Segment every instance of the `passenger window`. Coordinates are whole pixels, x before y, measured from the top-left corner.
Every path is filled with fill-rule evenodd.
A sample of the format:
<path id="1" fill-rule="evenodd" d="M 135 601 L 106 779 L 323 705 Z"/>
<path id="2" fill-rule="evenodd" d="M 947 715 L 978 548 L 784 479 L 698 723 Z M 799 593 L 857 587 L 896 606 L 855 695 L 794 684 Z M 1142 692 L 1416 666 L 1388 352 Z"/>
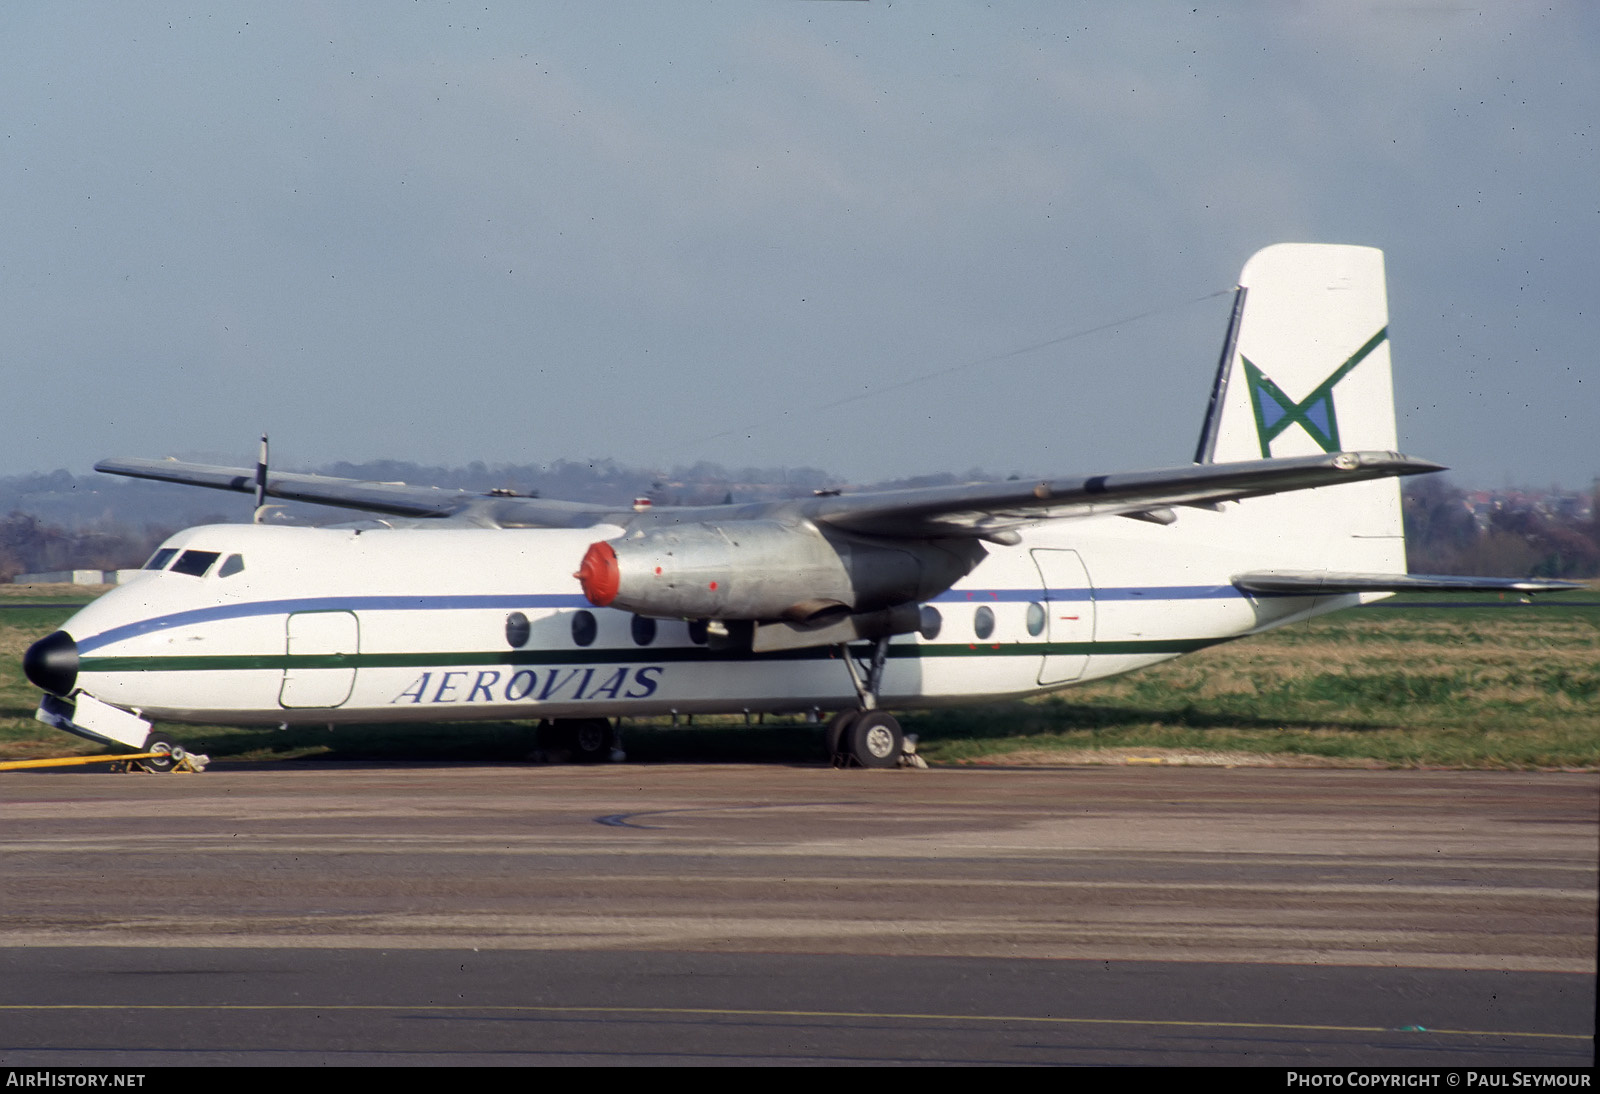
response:
<path id="1" fill-rule="evenodd" d="M 1044 606 L 1037 602 L 1031 602 L 1027 608 L 1026 623 L 1027 632 L 1031 636 L 1038 637 L 1043 633 L 1046 622 L 1046 612 Z"/>
<path id="2" fill-rule="evenodd" d="M 635 615 L 631 622 L 631 631 L 634 642 L 640 646 L 648 646 L 655 640 L 657 629 L 656 619 Z"/>
<path id="3" fill-rule="evenodd" d="M 156 551 L 145 565 L 143 569 L 152 570 L 163 570 L 178 552 L 176 548 L 161 548 Z"/>
<path id="4" fill-rule="evenodd" d="M 995 618 L 992 609 L 986 605 L 977 608 L 974 619 L 974 631 L 977 638 L 981 640 L 986 640 L 992 636 L 995 624 Z"/>
<path id="5" fill-rule="evenodd" d="M 243 571 L 245 567 L 241 554 L 231 554 L 224 561 L 218 572 L 218 576 L 225 578 Z"/>
<path id="6" fill-rule="evenodd" d="M 220 556 L 220 552 L 210 551 L 187 550 L 182 553 L 172 567 L 172 572 L 199 577 L 205 574 Z"/>
<path id="7" fill-rule="evenodd" d="M 575 643 L 579 646 L 589 646 L 596 640 L 598 627 L 595 616 L 587 610 L 582 610 L 575 613 L 572 620 L 572 636 Z"/>
<path id="8" fill-rule="evenodd" d="M 512 612 L 507 616 L 505 626 L 505 635 L 508 645 L 514 648 L 522 648 L 528 641 L 531 634 L 531 623 L 525 614 L 521 612 Z"/>
<path id="9" fill-rule="evenodd" d="M 706 645 L 708 638 L 708 623 L 705 619 L 689 621 L 687 625 L 688 636 L 695 645 Z"/>

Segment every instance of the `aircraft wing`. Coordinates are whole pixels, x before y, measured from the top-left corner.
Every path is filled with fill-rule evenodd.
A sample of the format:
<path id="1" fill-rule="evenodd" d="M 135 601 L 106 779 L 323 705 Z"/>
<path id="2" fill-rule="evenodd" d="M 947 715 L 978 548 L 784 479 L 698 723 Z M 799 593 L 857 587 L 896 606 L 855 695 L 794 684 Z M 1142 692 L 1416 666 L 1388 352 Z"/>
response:
<path id="1" fill-rule="evenodd" d="M 1502 592 L 1537 593 L 1584 588 L 1581 583 L 1550 579 L 1506 578 L 1447 575 L 1385 574 L 1295 571 L 1261 571 L 1236 575 L 1232 583 L 1243 591 L 1255 593 L 1295 593 L 1300 594 L 1324 592 L 1330 594 L 1361 592 Z"/>
<path id="2" fill-rule="evenodd" d="M 1123 514 L 1171 523 L 1170 506 L 1209 506 L 1220 502 L 1359 481 L 1444 470 L 1440 465 L 1390 452 L 1367 451 L 1214 464 L 1056 480 L 965 485 L 814 498 L 800 504 L 800 511 L 818 523 L 848 531 L 878 536 L 932 538 L 1005 536 L 1010 529 L 1052 518 Z"/>
<path id="3" fill-rule="evenodd" d="M 840 530 L 884 537 L 919 539 L 1005 537 L 1015 528 L 1053 518 L 1124 514 L 1171 523 L 1170 506 L 1210 506 L 1219 502 L 1356 481 L 1443 470 L 1439 465 L 1390 452 L 1344 452 L 1324 455 L 1215 464 L 1034 482 L 1006 482 L 828 496 L 743 509 L 753 517 L 776 508 Z M 634 514 L 614 507 L 428 487 L 268 471 L 266 496 L 406 517 L 453 517 L 471 513 L 490 523 L 508 527 L 584 527 Z M 249 494 L 255 490 L 255 471 L 156 459 L 105 459 L 94 466 L 102 472 Z M 723 515 L 724 509 L 663 510 L 644 519 L 676 522 Z"/>
<path id="4" fill-rule="evenodd" d="M 487 495 L 470 491 L 268 471 L 265 495 L 291 501 L 309 502 L 402 517 L 449 517 L 482 508 L 486 519 L 508 526 L 543 527 L 579 527 L 601 522 L 612 510 L 599 506 L 531 498 Z M 122 458 L 102 460 L 94 466 L 100 472 L 250 494 L 255 492 L 255 471 L 248 469 L 210 466 L 167 460 Z"/>

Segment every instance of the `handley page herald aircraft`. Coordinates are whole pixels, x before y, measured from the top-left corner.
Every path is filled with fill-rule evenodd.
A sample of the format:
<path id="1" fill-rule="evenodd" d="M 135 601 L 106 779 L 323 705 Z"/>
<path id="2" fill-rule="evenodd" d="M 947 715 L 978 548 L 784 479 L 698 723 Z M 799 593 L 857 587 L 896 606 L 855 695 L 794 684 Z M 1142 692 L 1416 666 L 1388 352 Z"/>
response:
<path id="1" fill-rule="evenodd" d="M 332 527 L 214 525 L 184 530 L 163 544 L 136 578 L 91 603 L 25 654 L 25 674 L 44 691 L 40 719 L 93 739 L 140 749 L 157 742 L 151 721 L 251 724 L 412 722 L 477 718 L 541 720 L 581 756 L 611 752 L 614 718 L 675 713 L 835 711 L 827 735 L 836 759 L 886 767 L 902 758 L 902 731 L 888 710 L 1032 695 L 1154 664 L 1198 649 L 1411 589 L 1548 589 L 1563 583 L 1407 576 L 1397 477 L 1442 469 L 1397 453 L 1382 252 L 1362 247 L 1288 244 L 1259 251 L 1244 268 L 1194 465 L 1155 471 L 837 495 L 738 506 L 623 508 L 291 474 L 122 458 L 97 464 L 105 472 L 248 493 L 277 498 L 342 506 L 384 516 Z"/>

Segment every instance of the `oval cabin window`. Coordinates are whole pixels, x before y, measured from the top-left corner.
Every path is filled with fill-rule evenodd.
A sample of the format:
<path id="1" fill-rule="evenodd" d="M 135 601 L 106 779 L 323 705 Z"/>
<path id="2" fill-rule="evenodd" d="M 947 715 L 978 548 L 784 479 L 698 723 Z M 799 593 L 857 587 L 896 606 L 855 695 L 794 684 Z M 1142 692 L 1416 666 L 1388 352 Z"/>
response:
<path id="1" fill-rule="evenodd" d="M 1034 602 L 1029 604 L 1026 617 L 1026 626 L 1029 636 L 1038 637 L 1044 632 L 1046 621 L 1046 612 L 1042 603 Z"/>
<path id="2" fill-rule="evenodd" d="M 657 631 L 656 619 L 635 615 L 631 621 L 631 632 L 633 640 L 638 646 L 648 646 L 654 642 Z"/>
<path id="3" fill-rule="evenodd" d="M 596 640 L 598 627 L 595 616 L 587 610 L 580 610 L 574 614 L 572 621 L 572 636 L 574 641 L 578 646 L 587 647 Z"/>
<path id="4" fill-rule="evenodd" d="M 505 637 L 508 644 L 511 648 L 521 648 L 528 642 L 531 632 L 531 625 L 526 615 L 520 612 L 513 612 L 507 616 L 505 624 Z"/>

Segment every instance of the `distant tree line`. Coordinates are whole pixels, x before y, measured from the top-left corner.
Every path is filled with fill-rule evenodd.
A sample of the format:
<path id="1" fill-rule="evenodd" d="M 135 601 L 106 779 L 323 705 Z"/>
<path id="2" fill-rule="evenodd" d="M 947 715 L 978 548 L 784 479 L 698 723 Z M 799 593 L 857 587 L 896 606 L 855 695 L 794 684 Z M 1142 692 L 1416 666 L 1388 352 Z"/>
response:
<path id="1" fill-rule="evenodd" d="M 1586 499 L 1570 494 L 1532 494 L 1516 491 L 1468 493 L 1438 476 L 1427 476 L 1408 482 L 1404 491 L 1404 514 L 1409 566 L 1412 572 L 1493 576 L 1497 575 L 1561 578 L 1591 578 L 1600 575 L 1600 479 Z"/>
<path id="2" fill-rule="evenodd" d="M 246 495 L 58 472 L 0 479 L 0 558 L 0 582 L 10 582 L 17 573 L 73 569 L 115 569 L 138 567 L 171 531 L 199 524 L 249 520 L 252 501 Z M 1490 495 L 1460 489 L 1439 476 L 1425 476 L 1404 484 L 1404 512 L 1410 570 L 1421 573 L 1585 578 L 1600 575 L 1600 482 L 1591 497 L 1506 491 Z M 490 468 L 481 462 L 453 470 L 392 461 L 328 466 L 320 474 L 485 491 L 497 488 L 561 499 L 623 505 L 643 495 L 663 505 L 709 505 L 807 496 L 812 490 L 839 487 L 843 481 L 819 469 L 749 468 L 730 470 L 705 462 L 664 471 L 623 467 L 606 459 Z M 873 485 L 887 489 L 985 480 L 997 477 L 975 468 L 960 475 L 945 473 Z M 316 506 L 285 506 L 288 516 L 311 524 L 350 520 L 350 511 Z"/>
<path id="3" fill-rule="evenodd" d="M 14 510 L 0 521 L 0 582 L 11 582 L 19 573 L 80 569 L 107 570 L 138 567 L 152 553 L 155 547 L 172 533 L 170 529 L 148 526 L 138 530 L 117 524 L 75 529 L 44 523 L 31 514 Z"/>

